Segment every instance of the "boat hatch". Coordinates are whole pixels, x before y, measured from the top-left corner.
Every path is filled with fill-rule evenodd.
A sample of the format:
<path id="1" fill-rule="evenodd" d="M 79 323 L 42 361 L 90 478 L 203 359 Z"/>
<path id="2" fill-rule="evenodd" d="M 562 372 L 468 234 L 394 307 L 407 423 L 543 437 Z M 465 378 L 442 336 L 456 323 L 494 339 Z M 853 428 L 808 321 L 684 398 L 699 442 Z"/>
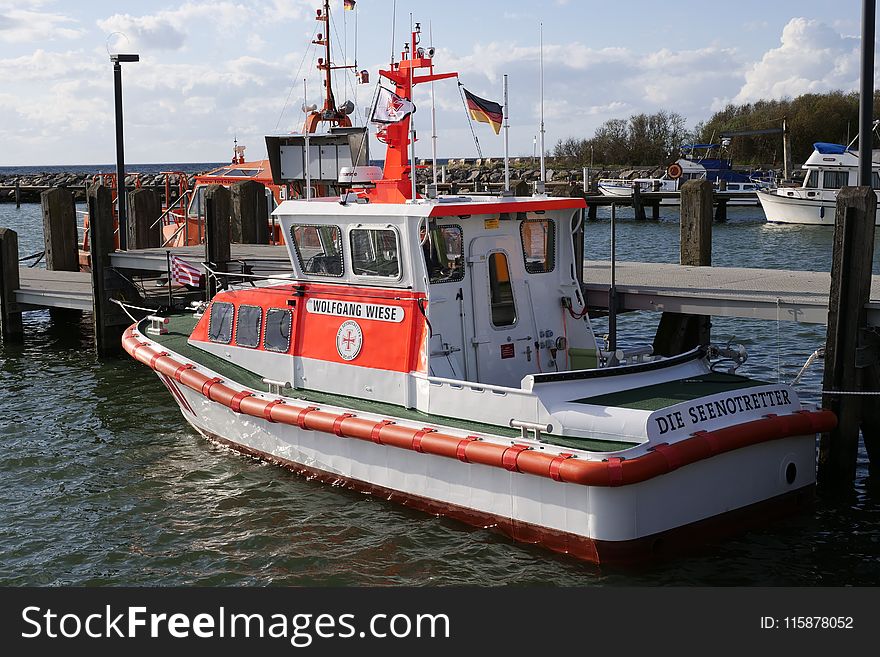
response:
<path id="1" fill-rule="evenodd" d="M 767 385 L 762 381 L 750 379 L 737 375 L 718 372 L 711 372 L 704 375 L 606 394 L 579 399 L 575 403 L 606 406 L 613 406 L 638 410 L 654 411 L 687 401 L 746 388 Z"/>

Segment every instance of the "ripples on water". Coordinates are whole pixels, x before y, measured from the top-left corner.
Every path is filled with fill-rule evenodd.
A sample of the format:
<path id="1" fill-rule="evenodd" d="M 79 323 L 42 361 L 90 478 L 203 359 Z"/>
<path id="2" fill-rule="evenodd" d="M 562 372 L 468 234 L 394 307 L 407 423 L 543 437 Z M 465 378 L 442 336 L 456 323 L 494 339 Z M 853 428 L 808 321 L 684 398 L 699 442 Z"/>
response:
<path id="1" fill-rule="evenodd" d="M 0 349 L 0 585 L 498 585 L 857 585 L 880 584 L 880 510 L 877 490 L 868 486 L 866 454 L 861 450 L 855 491 L 843 499 L 819 499 L 815 511 L 717 545 L 698 555 L 640 569 L 601 568 L 510 541 L 494 533 L 416 512 L 386 501 L 306 479 L 208 443 L 186 425 L 170 396 L 148 369 L 127 358 L 98 360 L 92 353 L 88 318 L 80 328 L 53 324 L 47 312 L 25 313 L 26 344 Z M 828 270 L 832 231 L 827 228 L 768 226 L 759 221 L 756 209 L 735 209 L 728 225 L 715 227 L 713 260 L 715 264 Z M 813 350 L 824 341 L 824 326 L 781 324 L 778 343 L 776 322 L 715 318 L 712 335 L 717 342 L 734 337 L 749 348 L 748 374 L 776 381 L 778 352 L 783 380 L 790 380 Z M 616 237 L 620 259 L 666 262 L 678 259 L 677 212 L 664 209 L 663 221 L 640 224 L 622 218 Z M 40 207 L 0 205 L 0 225 L 18 230 L 22 256 L 41 250 Z M 658 318 L 645 312 L 620 317 L 622 344 L 650 343 Z M 610 223 L 601 217 L 587 226 L 588 259 L 608 258 Z M 821 363 L 806 376 L 800 392 L 805 399 L 818 402 Z"/>

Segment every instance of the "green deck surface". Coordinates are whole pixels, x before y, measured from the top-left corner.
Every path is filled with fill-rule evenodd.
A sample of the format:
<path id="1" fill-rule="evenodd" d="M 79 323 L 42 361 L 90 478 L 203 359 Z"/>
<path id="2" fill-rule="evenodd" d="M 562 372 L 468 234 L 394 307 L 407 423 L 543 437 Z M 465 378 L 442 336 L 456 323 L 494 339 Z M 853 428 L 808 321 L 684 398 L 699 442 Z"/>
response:
<path id="1" fill-rule="evenodd" d="M 712 372 L 696 377 L 575 400 L 576 403 L 604 406 L 614 406 L 638 410 L 653 411 L 698 398 L 766 384 L 766 382 L 750 379 L 737 375 L 718 372 Z"/>
<path id="2" fill-rule="evenodd" d="M 505 426 L 476 422 L 458 418 L 434 415 L 392 404 L 305 389 L 297 389 L 287 393 L 288 397 L 311 403 L 333 405 L 387 417 L 393 417 L 410 420 L 415 424 L 424 425 L 431 424 L 444 425 L 472 433 L 481 433 L 514 438 L 521 435 L 519 430 Z M 168 350 L 179 354 L 189 360 L 201 364 L 222 376 L 243 386 L 258 391 L 266 391 L 267 387 L 261 376 L 189 344 L 187 340 L 197 321 L 194 315 L 172 315 L 167 326 L 170 331 L 163 336 L 148 336 Z M 620 441 L 554 436 L 543 434 L 542 440 L 550 444 L 596 452 L 611 452 L 629 448 L 637 443 Z M 143 322 L 140 328 L 143 333 Z"/>

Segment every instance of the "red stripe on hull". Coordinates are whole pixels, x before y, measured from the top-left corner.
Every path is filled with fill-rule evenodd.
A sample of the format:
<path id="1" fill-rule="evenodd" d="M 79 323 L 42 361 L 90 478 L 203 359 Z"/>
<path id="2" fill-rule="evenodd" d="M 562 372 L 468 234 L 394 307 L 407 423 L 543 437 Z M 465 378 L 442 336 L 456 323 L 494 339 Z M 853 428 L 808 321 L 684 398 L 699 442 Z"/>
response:
<path id="1" fill-rule="evenodd" d="M 701 431 L 664 449 L 662 454 L 654 450 L 632 458 L 615 457 L 600 461 L 573 458 L 557 463 L 552 454 L 526 449 L 512 452 L 509 445 L 479 440 L 463 442 L 461 437 L 438 432 L 425 435 L 414 427 L 401 424 L 387 425 L 383 432 L 382 445 L 412 450 L 553 479 L 557 481 L 590 486 L 618 486 L 635 484 L 671 472 L 673 463 L 679 468 L 720 454 L 763 442 L 793 436 L 805 436 L 831 430 L 836 424 L 836 416 L 828 410 L 818 411 L 800 411 L 784 416 L 768 415 L 763 418 L 709 432 Z M 251 395 L 240 401 L 239 413 L 361 440 L 371 440 L 376 421 L 350 414 L 316 410 L 303 415 L 305 409 L 295 404 L 279 403 L 266 416 L 266 407 L 273 401 Z M 231 408 L 233 398 L 239 393 L 217 377 L 211 378 L 193 368 L 181 372 L 180 382 L 211 400 Z M 134 336 L 134 326 L 123 334 L 122 346 L 138 360 L 169 376 L 180 371 L 180 364 L 168 355 L 153 359 L 154 349 Z"/>
<path id="2" fill-rule="evenodd" d="M 667 531 L 628 541 L 602 541 L 504 517 L 407 493 L 317 469 L 237 443 L 200 428 L 196 428 L 208 439 L 241 453 L 266 462 L 284 467 L 296 473 L 333 485 L 343 484 L 348 489 L 380 497 L 429 514 L 446 517 L 483 529 L 493 529 L 520 543 L 533 544 L 595 564 L 632 564 L 669 558 L 693 552 L 709 543 L 769 524 L 773 520 L 801 511 L 812 505 L 814 486 L 810 485 L 779 496 Z"/>

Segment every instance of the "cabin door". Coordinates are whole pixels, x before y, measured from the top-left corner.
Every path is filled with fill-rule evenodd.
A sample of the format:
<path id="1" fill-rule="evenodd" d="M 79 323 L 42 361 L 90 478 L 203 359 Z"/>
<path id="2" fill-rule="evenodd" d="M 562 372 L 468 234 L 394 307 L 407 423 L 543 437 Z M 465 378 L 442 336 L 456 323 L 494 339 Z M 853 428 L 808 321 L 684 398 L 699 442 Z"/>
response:
<path id="1" fill-rule="evenodd" d="M 534 342 L 536 333 L 531 299 L 524 284 L 525 273 L 521 246 L 514 236 L 480 237 L 471 240 L 469 247 L 468 262 L 470 270 L 473 328 L 471 347 L 476 365 L 476 379 L 480 382 L 507 386 L 518 387 L 522 377 L 536 371 Z"/>

